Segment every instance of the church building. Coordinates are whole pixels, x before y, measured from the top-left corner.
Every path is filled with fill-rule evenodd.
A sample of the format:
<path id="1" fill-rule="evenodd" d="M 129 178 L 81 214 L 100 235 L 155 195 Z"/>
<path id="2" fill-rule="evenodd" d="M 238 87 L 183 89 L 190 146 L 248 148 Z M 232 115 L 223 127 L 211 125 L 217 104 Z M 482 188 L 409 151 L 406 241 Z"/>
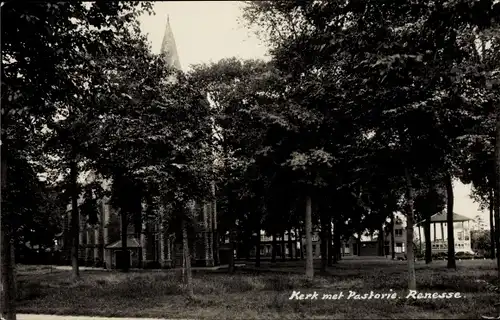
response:
<path id="1" fill-rule="evenodd" d="M 182 240 L 171 231 L 167 232 L 160 215 L 154 222 L 133 222 L 128 225 L 127 236 L 127 249 L 130 254 L 130 261 L 129 265 L 133 268 L 165 268 L 178 267 L 182 265 Z M 80 265 L 110 268 L 119 268 L 118 257 L 122 250 L 121 231 L 121 221 L 119 213 L 111 205 L 108 198 L 104 198 L 99 202 L 98 224 L 88 225 L 86 217 L 80 217 L 80 241 L 79 255 Z M 217 229 L 216 224 L 217 220 L 215 204 L 209 203 L 197 205 L 198 220 L 189 237 L 192 265 L 199 266 L 214 266 L 214 261 L 218 262 Z M 165 55 L 169 65 L 180 71 L 181 67 L 173 33 L 170 24 L 167 18 L 167 24 L 160 52 Z M 69 205 L 64 221 L 63 231 L 58 242 L 61 249 L 64 262 L 69 264 L 71 260 L 71 233 L 70 229 L 71 205 Z M 94 181 L 98 178 L 92 173 L 88 173 L 86 178 L 87 182 Z M 109 190 L 111 184 L 108 180 L 102 182 L 104 189 Z"/>

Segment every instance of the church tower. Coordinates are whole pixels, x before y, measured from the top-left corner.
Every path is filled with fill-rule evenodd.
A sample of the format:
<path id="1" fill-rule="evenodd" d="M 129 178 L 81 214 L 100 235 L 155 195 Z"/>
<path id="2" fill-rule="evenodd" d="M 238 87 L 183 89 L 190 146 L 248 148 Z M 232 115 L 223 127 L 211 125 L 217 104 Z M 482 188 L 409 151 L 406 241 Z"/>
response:
<path id="1" fill-rule="evenodd" d="M 168 64 L 178 70 L 181 70 L 181 66 L 178 54 L 175 40 L 169 20 L 169 18 L 167 15 L 167 22 L 165 31 L 161 47 L 161 54 L 164 54 L 167 58 Z"/>

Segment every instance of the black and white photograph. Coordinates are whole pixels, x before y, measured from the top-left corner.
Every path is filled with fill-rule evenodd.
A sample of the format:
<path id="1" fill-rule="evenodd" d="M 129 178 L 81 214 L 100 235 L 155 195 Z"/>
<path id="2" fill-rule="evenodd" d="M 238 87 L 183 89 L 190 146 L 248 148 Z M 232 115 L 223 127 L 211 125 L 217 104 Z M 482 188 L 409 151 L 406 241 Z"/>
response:
<path id="1" fill-rule="evenodd" d="M 1 96 L 0 319 L 7 320 L 314 319 L 500 319 L 500 0 L 284 0 L 250 1 L 11 1 L 0 2 Z"/>

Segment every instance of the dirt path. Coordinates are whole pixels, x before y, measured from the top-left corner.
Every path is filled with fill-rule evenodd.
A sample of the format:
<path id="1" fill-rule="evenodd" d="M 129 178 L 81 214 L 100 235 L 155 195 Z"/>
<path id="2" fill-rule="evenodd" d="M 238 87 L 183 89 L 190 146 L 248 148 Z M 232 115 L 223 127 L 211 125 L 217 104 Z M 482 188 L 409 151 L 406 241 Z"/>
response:
<path id="1" fill-rule="evenodd" d="M 102 317 L 80 316 L 71 316 L 49 315 L 25 314 L 18 314 L 17 317 L 18 320 L 162 320 L 165 318 L 129 318 L 107 317 Z M 175 319 L 177 320 L 181 320 L 183 319 Z M 189 319 L 184 319 L 185 320 Z"/>

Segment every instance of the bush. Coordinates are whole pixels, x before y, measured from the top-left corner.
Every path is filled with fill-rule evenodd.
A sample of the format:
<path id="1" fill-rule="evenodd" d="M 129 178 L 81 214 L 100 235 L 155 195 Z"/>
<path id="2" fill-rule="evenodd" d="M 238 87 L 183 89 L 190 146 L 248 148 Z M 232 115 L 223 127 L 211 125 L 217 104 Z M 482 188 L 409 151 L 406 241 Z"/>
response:
<path id="1" fill-rule="evenodd" d="M 439 252 L 437 253 L 433 253 L 432 255 L 432 259 L 435 260 L 443 260 L 447 259 L 447 253 L 445 252 Z"/>
<path id="2" fill-rule="evenodd" d="M 33 300 L 38 299 L 43 297 L 47 294 L 44 290 L 45 288 L 43 287 L 41 282 L 27 282 L 19 281 L 18 283 L 17 294 L 17 301 L 29 300 Z"/>
<path id="3" fill-rule="evenodd" d="M 146 261 L 144 267 L 146 269 L 160 269 L 161 267 L 160 263 L 155 261 Z"/>
<path id="4" fill-rule="evenodd" d="M 457 259 L 461 259 L 465 260 L 472 259 L 476 256 L 475 255 L 468 252 L 457 252 L 455 255 L 455 256 Z"/>

